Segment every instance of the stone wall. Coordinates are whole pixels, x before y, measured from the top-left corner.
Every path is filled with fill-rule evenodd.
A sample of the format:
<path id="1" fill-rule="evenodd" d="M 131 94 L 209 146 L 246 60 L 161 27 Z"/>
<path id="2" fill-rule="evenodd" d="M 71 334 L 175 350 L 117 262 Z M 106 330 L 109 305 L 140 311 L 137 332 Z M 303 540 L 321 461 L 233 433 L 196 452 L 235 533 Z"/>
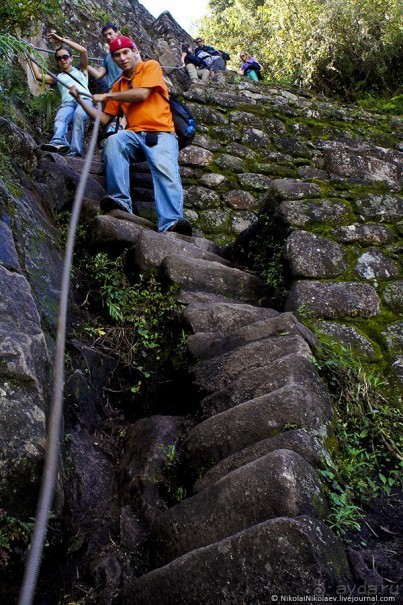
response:
<path id="1" fill-rule="evenodd" d="M 338 341 L 364 359 L 375 361 L 382 359 L 392 374 L 401 375 L 403 345 L 402 302 L 402 265 L 403 201 L 401 194 L 403 159 L 403 122 L 396 118 L 371 114 L 354 107 L 342 107 L 308 95 L 281 90 L 268 84 L 253 84 L 228 72 L 226 85 L 213 84 L 206 89 L 196 87 L 183 94 L 199 123 L 199 130 L 193 145 L 181 152 L 181 168 L 185 191 L 186 216 L 206 235 L 222 243 L 228 242 L 263 216 L 269 217 L 275 233 L 285 233 L 283 257 L 292 280 L 285 309 L 297 312 L 314 322 L 320 332 Z M 242 246 L 248 237 L 243 233 Z"/>

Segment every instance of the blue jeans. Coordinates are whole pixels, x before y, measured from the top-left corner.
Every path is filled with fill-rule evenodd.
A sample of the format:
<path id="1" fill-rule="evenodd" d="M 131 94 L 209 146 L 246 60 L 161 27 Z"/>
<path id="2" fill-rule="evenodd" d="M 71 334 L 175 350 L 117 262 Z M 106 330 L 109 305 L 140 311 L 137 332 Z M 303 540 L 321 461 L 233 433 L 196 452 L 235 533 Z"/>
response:
<path id="1" fill-rule="evenodd" d="M 61 105 L 58 110 L 55 117 L 53 137 L 50 142 L 51 144 L 60 145 L 70 145 L 70 153 L 71 152 L 82 154 L 84 134 L 84 126 L 89 117 L 79 104 L 74 100 L 68 104 Z M 66 137 L 69 125 L 72 120 L 72 128 L 70 144 L 69 143 Z"/>
<path id="2" fill-rule="evenodd" d="M 104 147 L 104 156 L 107 185 L 107 193 L 117 200 L 132 213 L 132 202 L 130 194 L 130 162 L 139 158 L 139 151 L 144 154 L 149 164 L 153 180 L 154 192 L 158 221 L 158 231 L 162 232 L 166 230 L 183 216 L 183 193 L 178 162 L 178 144 L 176 136 L 170 132 L 158 132 L 158 143 L 152 147 L 148 147 L 145 142 L 147 133 L 123 130 L 108 138 Z"/>

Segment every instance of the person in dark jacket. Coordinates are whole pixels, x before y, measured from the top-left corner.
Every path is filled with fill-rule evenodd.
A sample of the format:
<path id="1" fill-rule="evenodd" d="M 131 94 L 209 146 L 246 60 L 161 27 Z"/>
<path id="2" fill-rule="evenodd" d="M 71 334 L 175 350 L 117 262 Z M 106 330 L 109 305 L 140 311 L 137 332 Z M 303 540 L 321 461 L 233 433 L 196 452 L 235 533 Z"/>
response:
<path id="1" fill-rule="evenodd" d="M 182 44 L 182 62 L 185 66 L 187 72 L 190 78 L 192 84 L 199 84 L 199 79 L 201 80 L 200 84 L 206 85 L 208 81 L 210 76 L 210 72 L 209 65 L 207 61 L 201 58 L 196 56 L 192 51 L 192 47 L 188 44 Z"/>
<path id="2" fill-rule="evenodd" d="M 205 45 L 202 38 L 198 37 L 195 41 L 196 46 L 195 55 L 200 58 L 206 59 L 206 55 L 207 56 L 211 57 L 210 70 L 213 76 L 217 72 L 226 70 L 226 62 L 230 59 L 230 55 L 224 51 L 220 50 L 217 50 L 211 46 Z"/>

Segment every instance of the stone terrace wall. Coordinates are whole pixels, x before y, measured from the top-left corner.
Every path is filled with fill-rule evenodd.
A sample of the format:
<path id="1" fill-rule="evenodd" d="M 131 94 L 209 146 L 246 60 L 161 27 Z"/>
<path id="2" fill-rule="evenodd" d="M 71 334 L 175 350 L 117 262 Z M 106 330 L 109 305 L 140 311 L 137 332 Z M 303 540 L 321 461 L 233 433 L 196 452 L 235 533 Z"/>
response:
<path id="1" fill-rule="evenodd" d="M 185 214 L 204 234 L 222 244 L 232 239 L 256 222 L 259 215 L 269 216 L 275 233 L 277 225 L 287 233 L 283 254 L 293 281 L 285 308 L 315 320 L 316 329 L 355 351 L 364 360 L 375 361 L 383 359 L 394 374 L 402 376 L 403 328 L 402 316 L 403 302 L 402 258 L 403 200 L 401 193 L 403 158 L 403 122 L 395 118 L 371 114 L 354 107 L 341 107 L 304 94 L 297 94 L 265 84 L 255 84 L 228 71 L 225 84 L 211 84 L 206 88 L 192 86 L 184 95 L 200 126 L 194 144 L 181 152 L 181 169 L 185 192 Z"/>

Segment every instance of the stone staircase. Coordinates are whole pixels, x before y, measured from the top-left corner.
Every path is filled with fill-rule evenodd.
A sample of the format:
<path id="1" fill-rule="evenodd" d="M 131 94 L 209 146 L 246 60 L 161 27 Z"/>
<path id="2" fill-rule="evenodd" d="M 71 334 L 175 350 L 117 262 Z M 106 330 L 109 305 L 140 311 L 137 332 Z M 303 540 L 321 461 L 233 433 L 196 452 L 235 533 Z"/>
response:
<path id="1" fill-rule="evenodd" d="M 124 583 L 122 602 L 129 604 L 266 604 L 277 594 L 323 595 L 336 593 L 337 585 L 349 583 L 350 575 L 343 547 L 325 523 L 329 510 L 325 491 L 318 472 L 328 455 L 325 444 L 331 431 L 332 409 L 325 389 L 313 365 L 311 351 L 316 339 L 290 312 L 280 313 L 266 306 L 269 300 L 265 284 L 254 275 L 240 270 L 223 258 L 217 245 L 203 238 L 157 233 L 150 221 L 118 211 L 98 216 L 95 200 L 85 200 L 84 217 L 92 216 L 92 243 L 95 247 L 120 246 L 127 249 L 127 261 L 141 271 L 157 267 L 170 282 L 178 286 L 177 300 L 184 305 L 180 320 L 194 332 L 188 339 L 188 350 L 195 362 L 190 371 L 198 396 L 197 411 L 191 425 L 184 430 L 182 417 L 156 416 L 140 420 L 131 427 L 119 468 L 122 505 L 148 526 L 147 543 L 150 556 L 149 571 L 139 577 L 130 572 Z M 161 447 L 174 444 L 181 453 L 181 470 L 191 479 L 192 489 L 188 497 L 168 509 L 161 501 L 159 486 L 165 472 Z"/>

